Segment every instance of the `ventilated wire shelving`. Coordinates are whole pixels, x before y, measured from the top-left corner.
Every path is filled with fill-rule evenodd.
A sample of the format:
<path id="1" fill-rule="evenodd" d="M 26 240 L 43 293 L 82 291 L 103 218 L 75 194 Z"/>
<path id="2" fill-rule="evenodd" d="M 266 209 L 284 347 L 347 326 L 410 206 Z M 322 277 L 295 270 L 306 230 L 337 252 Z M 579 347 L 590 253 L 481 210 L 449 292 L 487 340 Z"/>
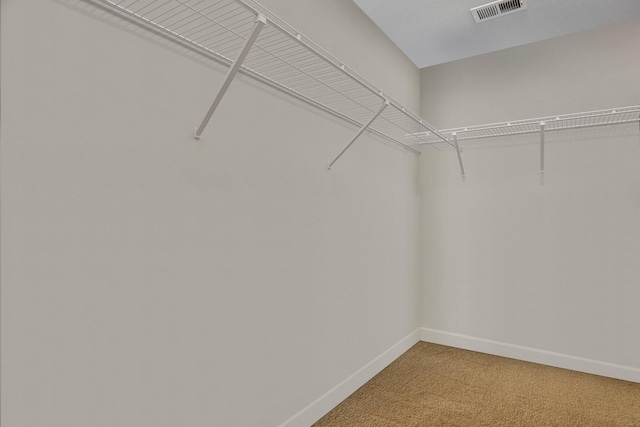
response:
<path id="1" fill-rule="evenodd" d="M 369 131 L 415 153 L 421 152 L 405 142 L 405 136 L 427 132 L 440 141 L 457 149 L 456 145 L 441 134 L 432 126 L 379 89 L 254 0 L 92 0 L 229 66 L 229 71 L 203 121 L 196 129 L 194 135 L 199 138 L 237 72 L 241 72 L 294 96 L 356 126 L 359 130 L 354 137 L 330 164 L 329 169 L 362 133 Z"/>
<path id="2" fill-rule="evenodd" d="M 640 106 L 632 106 L 611 109 L 539 118 L 455 128 L 440 130 L 439 134 L 451 139 L 455 136 L 460 143 L 489 138 L 534 134 L 539 133 L 543 125 L 545 132 L 567 130 L 571 130 L 638 122 L 640 118 Z M 440 137 L 428 132 L 406 135 L 407 139 L 415 142 L 419 145 L 432 144 L 438 145 L 442 142 Z"/>
<path id="3" fill-rule="evenodd" d="M 610 109 L 514 121 L 440 130 L 437 135 L 429 131 L 416 134 L 407 134 L 405 137 L 408 142 L 421 146 L 430 146 L 437 147 L 442 146 L 442 137 L 452 140 L 455 147 L 461 146 L 468 148 L 478 145 L 484 140 L 492 138 L 513 137 L 524 135 L 540 134 L 540 171 L 544 173 L 544 154 L 545 134 L 555 131 L 565 131 L 637 123 L 640 131 L 640 106 L 631 106 Z"/>

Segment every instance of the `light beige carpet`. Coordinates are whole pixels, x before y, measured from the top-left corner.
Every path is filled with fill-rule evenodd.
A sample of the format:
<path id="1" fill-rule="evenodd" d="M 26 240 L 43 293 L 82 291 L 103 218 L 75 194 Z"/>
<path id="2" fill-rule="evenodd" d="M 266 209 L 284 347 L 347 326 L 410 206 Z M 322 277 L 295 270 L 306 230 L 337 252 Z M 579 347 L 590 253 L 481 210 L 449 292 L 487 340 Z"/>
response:
<path id="1" fill-rule="evenodd" d="M 438 345 L 420 342 L 413 347 L 315 424 L 314 427 L 353 427 L 504 426 L 615 427 L 640 427 L 640 384 L 602 377 Z"/>

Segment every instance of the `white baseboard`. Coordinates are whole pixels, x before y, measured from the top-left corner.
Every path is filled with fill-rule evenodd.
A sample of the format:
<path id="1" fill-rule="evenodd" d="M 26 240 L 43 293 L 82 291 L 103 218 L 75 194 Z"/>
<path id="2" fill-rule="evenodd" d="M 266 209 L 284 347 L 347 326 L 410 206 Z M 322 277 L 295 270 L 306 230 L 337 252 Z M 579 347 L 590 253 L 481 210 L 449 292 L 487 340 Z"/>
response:
<path id="1" fill-rule="evenodd" d="M 278 427 L 309 427 L 377 374 L 414 345 L 420 341 L 420 329 L 418 329 L 397 343 L 330 390 L 283 423 Z"/>
<path id="2" fill-rule="evenodd" d="M 621 365 L 552 352 L 495 341 L 469 336 L 437 330 L 426 328 L 420 328 L 420 340 L 423 341 L 505 357 L 552 366 L 582 372 L 640 383 L 640 369 Z"/>
<path id="3" fill-rule="evenodd" d="M 419 341 L 423 341 L 536 363 L 593 374 L 640 383 L 640 369 L 621 365 L 557 353 L 495 341 L 426 328 L 419 328 L 384 352 L 283 423 L 278 427 L 309 427 L 377 374 Z"/>

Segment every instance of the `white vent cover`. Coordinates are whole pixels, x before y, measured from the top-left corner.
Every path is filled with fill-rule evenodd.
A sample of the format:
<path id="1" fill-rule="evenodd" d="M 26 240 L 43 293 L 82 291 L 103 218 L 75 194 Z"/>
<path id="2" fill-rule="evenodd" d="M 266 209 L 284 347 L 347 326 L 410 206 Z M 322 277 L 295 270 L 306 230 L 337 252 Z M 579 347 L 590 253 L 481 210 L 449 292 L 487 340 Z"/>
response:
<path id="1" fill-rule="evenodd" d="M 476 23 L 485 21 L 519 11 L 523 10 L 527 8 L 526 0 L 500 0 L 485 5 L 470 9 L 470 11 Z"/>

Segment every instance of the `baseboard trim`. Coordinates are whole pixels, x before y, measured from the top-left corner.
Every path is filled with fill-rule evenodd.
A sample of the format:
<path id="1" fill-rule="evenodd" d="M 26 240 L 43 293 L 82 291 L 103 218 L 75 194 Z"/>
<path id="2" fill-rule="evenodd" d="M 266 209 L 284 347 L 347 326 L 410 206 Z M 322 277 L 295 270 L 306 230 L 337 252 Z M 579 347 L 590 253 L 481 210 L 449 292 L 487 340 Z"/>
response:
<path id="1" fill-rule="evenodd" d="M 283 423 L 278 427 L 309 427 L 386 367 L 392 362 L 414 345 L 420 341 L 420 329 L 418 329 L 388 349 L 320 397 Z"/>
<path id="2" fill-rule="evenodd" d="M 427 342 L 455 347 L 515 359 L 547 365 L 582 372 L 640 383 L 640 369 L 626 366 L 563 354 L 495 341 L 427 328 L 420 328 L 420 340 Z"/>

